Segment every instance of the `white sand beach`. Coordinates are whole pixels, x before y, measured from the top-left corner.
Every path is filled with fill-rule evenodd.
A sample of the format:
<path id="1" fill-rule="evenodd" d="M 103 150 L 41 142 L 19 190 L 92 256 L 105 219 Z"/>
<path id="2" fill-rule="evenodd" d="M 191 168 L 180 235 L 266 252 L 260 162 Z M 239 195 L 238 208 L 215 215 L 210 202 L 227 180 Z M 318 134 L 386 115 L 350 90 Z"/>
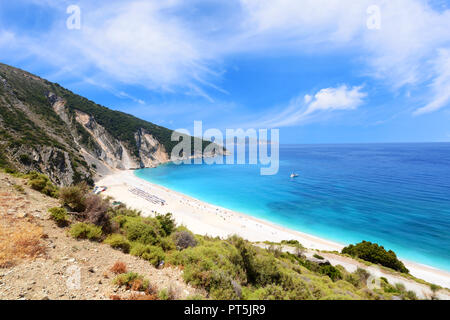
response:
<path id="1" fill-rule="evenodd" d="M 106 186 L 107 190 L 102 193 L 112 197 L 116 200 L 120 201 L 132 208 L 141 210 L 144 216 L 148 216 L 157 212 L 163 214 L 170 212 L 178 224 L 183 224 L 195 233 L 202 235 L 218 236 L 223 238 L 236 234 L 252 242 L 259 242 L 266 241 L 277 242 L 294 239 L 299 241 L 305 248 L 332 251 L 339 251 L 346 245 L 285 228 L 272 223 L 210 204 L 201 201 L 136 177 L 131 169 L 122 171 L 117 171 L 98 180 L 96 184 L 100 186 Z M 450 273 L 427 266 L 403 260 L 412 275 L 429 282 L 450 288 Z"/>

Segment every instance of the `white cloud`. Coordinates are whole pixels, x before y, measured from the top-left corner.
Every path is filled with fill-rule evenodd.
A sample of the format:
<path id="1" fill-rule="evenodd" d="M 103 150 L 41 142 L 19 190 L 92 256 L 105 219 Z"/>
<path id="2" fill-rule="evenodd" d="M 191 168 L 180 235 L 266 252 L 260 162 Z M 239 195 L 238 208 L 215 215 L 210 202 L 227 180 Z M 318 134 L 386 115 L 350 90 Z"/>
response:
<path id="1" fill-rule="evenodd" d="M 429 113 L 440 109 L 450 104 L 450 50 L 440 50 L 439 56 L 434 63 L 434 67 L 439 75 L 437 78 L 435 78 L 431 85 L 433 93 L 431 102 L 430 102 L 425 106 L 416 110 L 413 114 L 418 115 Z"/>
<path id="2" fill-rule="evenodd" d="M 280 127 L 297 125 L 319 119 L 322 115 L 332 113 L 330 112 L 341 110 L 353 110 L 362 105 L 364 99 L 368 94 L 362 91 L 362 86 L 356 86 L 349 88 L 346 84 L 335 88 L 324 88 L 317 92 L 313 97 L 309 95 L 301 96 L 292 99 L 287 107 L 281 112 L 279 112 L 275 115 L 266 116 L 257 126 L 264 127 Z"/>
<path id="3" fill-rule="evenodd" d="M 306 0 L 302 1 L 290 0 L 241 0 L 242 5 L 248 14 L 244 25 L 248 28 L 245 48 L 269 49 L 280 46 L 304 52 L 319 53 L 342 49 L 359 50 L 362 73 L 381 80 L 394 91 L 404 87 L 410 88 L 413 93 L 425 96 L 435 96 L 423 110 L 436 110 L 448 104 L 443 92 L 438 96 L 435 92 L 446 88 L 447 76 L 444 68 L 433 68 L 429 61 L 436 61 L 441 50 L 450 48 L 450 10 L 434 11 L 427 2 L 419 0 L 399 0 L 393 1 L 371 0 Z M 379 30 L 368 30 L 366 23 L 369 16 L 366 10 L 371 5 L 379 5 L 381 22 Z M 428 81 L 433 81 L 432 92 L 425 90 Z"/>
<path id="4" fill-rule="evenodd" d="M 214 60 L 198 35 L 185 25 L 181 17 L 171 14 L 170 10 L 177 7 L 181 1 L 149 1 L 115 2 L 95 5 L 81 0 L 81 30 L 69 30 L 56 24 L 54 28 L 38 37 L 29 37 L 24 31 L 13 44 L 13 49 L 7 48 L 12 53 L 14 48 L 20 58 L 37 57 L 40 61 L 44 61 L 60 70 L 56 75 L 70 74 L 95 83 L 113 86 L 119 82 L 142 86 L 152 90 L 171 92 L 183 92 L 203 97 L 212 101 L 203 88 L 206 87 L 219 89 L 209 79 L 217 80 L 218 74 L 209 66 L 209 62 Z M 60 8 L 62 17 L 66 19 L 65 8 Z"/>
<path id="5" fill-rule="evenodd" d="M 221 68 L 227 57 L 241 53 L 260 54 L 270 50 L 291 54 L 302 53 L 318 54 L 340 52 L 358 54 L 361 74 L 379 79 L 394 91 L 406 87 L 413 97 L 418 95 L 431 97 L 418 114 L 443 108 L 449 103 L 444 91 L 447 87 L 448 77 L 441 53 L 450 48 L 450 10 L 435 11 L 425 0 L 399 0 L 393 1 L 369 0 L 231 0 L 226 2 L 227 7 L 201 13 L 196 6 L 205 3 L 208 8 L 219 5 L 206 0 L 196 0 L 188 4 L 180 0 L 160 1 L 150 0 L 95 2 L 82 0 L 78 2 L 82 10 L 82 28 L 78 31 L 67 30 L 57 23 L 52 31 L 43 33 L 40 38 L 30 38 L 24 33 L 15 37 L 13 46 L 20 57 L 24 54 L 34 55 L 65 72 L 77 74 L 82 78 L 90 78 L 99 83 L 106 82 L 113 85 L 115 81 L 141 85 L 153 90 L 184 93 L 203 97 L 211 102 L 210 90 L 226 94 L 217 84 L 222 74 Z M 368 30 L 366 23 L 368 17 L 367 8 L 372 5 L 379 5 L 381 15 L 381 30 Z M 11 51 L 6 44 L 13 41 L 6 40 L 7 30 L 0 33 L 1 50 Z"/>

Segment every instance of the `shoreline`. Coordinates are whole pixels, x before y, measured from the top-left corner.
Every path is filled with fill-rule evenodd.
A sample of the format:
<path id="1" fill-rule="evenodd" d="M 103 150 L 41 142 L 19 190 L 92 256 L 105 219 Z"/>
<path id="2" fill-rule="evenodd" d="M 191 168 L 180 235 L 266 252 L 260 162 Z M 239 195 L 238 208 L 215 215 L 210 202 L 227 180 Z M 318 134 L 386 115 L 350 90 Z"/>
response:
<path id="1" fill-rule="evenodd" d="M 326 251 L 341 251 L 345 244 L 340 243 L 284 227 L 263 219 L 253 217 L 247 214 L 234 211 L 208 203 L 137 177 L 132 170 L 116 170 L 110 174 L 102 177 L 96 181 L 96 185 L 106 186 L 107 190 L 103 194 L 110 196 L 132 208 L 142 211 L 142 216 L 149 216 L 157 212 L 163 214 L 171 212 L 177 224 L 184 225 L 196 234 L 225 238 L 231 235 L 236 234 L 252 242 L 262 242 L 267 241 L 279 243 L 283 240 L 297 240 L 307 249 Z M 426 265 L 407 260 L 401 259 L 412 275 L 421 279 L 450 289 L 450 272 Z M 131 192 L 130 188 L 138 188 L 148 194 L 165 201 L 165 205 L 156 202 L 152 202 Z"/>

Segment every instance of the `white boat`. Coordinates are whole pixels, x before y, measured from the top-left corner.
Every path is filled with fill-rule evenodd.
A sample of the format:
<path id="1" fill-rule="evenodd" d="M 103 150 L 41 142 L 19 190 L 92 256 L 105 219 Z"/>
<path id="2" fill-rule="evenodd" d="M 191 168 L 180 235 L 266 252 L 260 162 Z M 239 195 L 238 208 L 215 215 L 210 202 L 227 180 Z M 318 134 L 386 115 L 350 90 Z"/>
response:
<path id="1" fill-rule="evenodd" d="M 299 177 L 298 176 L 298 174 L 294 173 L 291 173 L 290 177 L 293 178 Z"/>

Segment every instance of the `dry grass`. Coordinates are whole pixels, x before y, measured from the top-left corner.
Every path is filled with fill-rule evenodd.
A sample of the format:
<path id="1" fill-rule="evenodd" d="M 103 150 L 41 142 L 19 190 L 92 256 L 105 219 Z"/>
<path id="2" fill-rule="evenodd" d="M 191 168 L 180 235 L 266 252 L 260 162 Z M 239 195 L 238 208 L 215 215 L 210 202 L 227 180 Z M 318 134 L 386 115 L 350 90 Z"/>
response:
<path id="1" fill-rule="evenodd" d="M 120 261 L 117 261 L 110 269 L 110 271 L 116 274 L 120 274 L 127 273 L 127 269 L 126 264 Z"/>
<path id="2" fill-rule="evenodd" d="M 5 216 L 0 216 L 0 268 L 7 268 L 13 266 L 19 262 L 20 260 L 33 258 L 45 252 L 45 248 L 41 242 L 41 238 L 43 237 L 43 232 L 42 228 L 23 219 L 16 218 Z"/>

